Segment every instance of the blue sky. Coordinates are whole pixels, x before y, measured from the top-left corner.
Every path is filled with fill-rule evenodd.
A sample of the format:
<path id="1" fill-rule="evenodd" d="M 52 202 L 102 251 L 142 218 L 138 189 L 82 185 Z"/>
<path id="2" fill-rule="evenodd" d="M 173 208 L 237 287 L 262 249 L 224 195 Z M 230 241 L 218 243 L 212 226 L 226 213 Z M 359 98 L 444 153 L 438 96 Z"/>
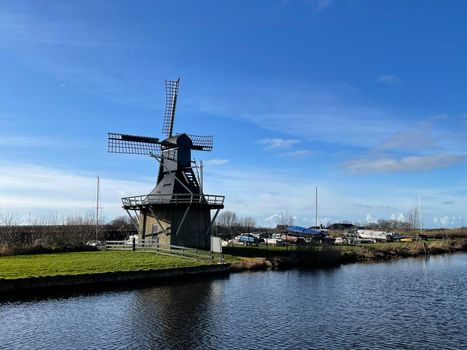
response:
<path id="1" fill-rule="evenodd" d="M 197 152 L 194 157 L 206 161 L 206 193 L 226 194 L 226 209 L 235 211 L 239 216 L 254 216 L 260 225 L 275 225 L 277 216 L 286 211 L 296 217 L 295 223 L 306 226 L 314 223 L 314 187 L 319 186 L 319 222 L 343 221 L 370 222 L 380 218 L 402 219 L 422 198 L 424 227 L 463 226 L 466 213 L 467 117 L 466 81 L 467 75 L 467 25 L 464 20 L 467 4 L 463 1 L 364 1 L 352 0 L 173 1 L 1 1 L 0 11 L 0 211 L 13 211 L 24 217 L 40 218 L 73 215 L 93 215 L 96 175 L 101 177 L 103 214 L 109 219 L 125 213 L 120 209 L 120 196 L 147 194 L 154 184 L 157 165 L 149 157 L 107 154 L 106 138 L 109 131 L 160 137 L 164 104 L 164 79 L 182 78 L 174 130 L 216 137 L 212 153 Z"/>

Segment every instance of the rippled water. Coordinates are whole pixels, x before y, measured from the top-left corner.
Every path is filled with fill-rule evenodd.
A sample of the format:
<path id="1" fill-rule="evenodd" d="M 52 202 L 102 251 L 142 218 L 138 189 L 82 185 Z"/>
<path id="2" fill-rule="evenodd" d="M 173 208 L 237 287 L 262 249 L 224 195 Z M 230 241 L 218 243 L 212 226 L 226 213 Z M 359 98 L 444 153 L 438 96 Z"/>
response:
<path id="1" fill-rule="evenodd" d="M 202 349 L 403 349 L 466 349 L 467 339 L 467 253 L 447 256 L 433 257 L 427 261 L 420 259 L 406 259 L 391 263 L 369 264 L 353 264 L 329 270 L 242 273 L 219 279 L 198 281 L 125 291 L 105 292 L 87 295 L 65 296 L 39 300 L 0 302 L 0 348 L 35 349 L 126 349 L 130 348 L 173 349 L 197 348 Z"/>

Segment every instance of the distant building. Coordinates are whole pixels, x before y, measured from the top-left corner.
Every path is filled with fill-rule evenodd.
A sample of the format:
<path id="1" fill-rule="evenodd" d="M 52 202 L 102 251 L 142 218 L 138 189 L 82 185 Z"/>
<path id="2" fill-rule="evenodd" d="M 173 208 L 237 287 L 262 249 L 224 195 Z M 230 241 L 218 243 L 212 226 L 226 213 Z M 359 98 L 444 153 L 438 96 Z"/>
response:
<path id="1" fill-rule="evenodd" d="M 275 229 L 274 231 L 277 233 L 287 233 L 287 231 L 288 225 L 280 225 L 278 224 Z"/>
<path id="2" fill-rule="evenodd" d="M 354 230 L 358 228 L 354 225 L 349 223 L 334 223 L 327 227 L 328 230 Z"/>

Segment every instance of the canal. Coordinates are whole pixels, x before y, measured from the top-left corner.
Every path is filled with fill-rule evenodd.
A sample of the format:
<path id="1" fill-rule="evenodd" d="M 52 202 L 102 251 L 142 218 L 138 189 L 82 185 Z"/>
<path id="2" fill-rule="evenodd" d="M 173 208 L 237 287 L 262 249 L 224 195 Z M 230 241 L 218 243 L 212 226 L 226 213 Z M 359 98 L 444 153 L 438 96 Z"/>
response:
<path id="1" fill-rule="evenodd" d="M 464 348 L 467 343 L 467 254 L 455 254 L 422 259 L 405 259 L 387 263 L 351 264 L 332 269 L 309 271 L 291 270 L 232 274 L 228 277 L 128 290 L 9 301 L 0 301 L 0 349 L 202 349 L 454 349 Z"/>

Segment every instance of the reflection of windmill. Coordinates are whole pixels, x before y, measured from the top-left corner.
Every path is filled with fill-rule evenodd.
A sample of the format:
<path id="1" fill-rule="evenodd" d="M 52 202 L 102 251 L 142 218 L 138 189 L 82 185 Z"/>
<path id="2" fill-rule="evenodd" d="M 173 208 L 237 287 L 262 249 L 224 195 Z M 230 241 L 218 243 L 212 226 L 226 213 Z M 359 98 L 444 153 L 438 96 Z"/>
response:
<path id="1" fill-rule="evenodd" d="M 194 171 L 196 164 L 191 159 L 191 150 L 211 151 L 213 147 L 213 141 L 212 136 L 201 136 L 189 135 L 184 133 L 173 135 L 174 120 L 179 84 L 179 79 L 175 81 L 166 81 L 166 106 L 162 131 L 167 138 L 161 141 L 157 138 L 123 134 L 109 133 L 108 138 L 108 152 L 113 153 L 140 154 L 152 156 L 160 163 L 156 187 L 147 195 L 122 198 L 123 207 L 128 213 L 137 227 L 140 238 L 157 240 L 159 243 L 201 248 L 208 248 L 210 243 L 209 234 L 213 223 L 219 211 L 223 206 L 224 196 L 204 194 Z M 211 208 L 217 211 L 211 221 Z"/>

